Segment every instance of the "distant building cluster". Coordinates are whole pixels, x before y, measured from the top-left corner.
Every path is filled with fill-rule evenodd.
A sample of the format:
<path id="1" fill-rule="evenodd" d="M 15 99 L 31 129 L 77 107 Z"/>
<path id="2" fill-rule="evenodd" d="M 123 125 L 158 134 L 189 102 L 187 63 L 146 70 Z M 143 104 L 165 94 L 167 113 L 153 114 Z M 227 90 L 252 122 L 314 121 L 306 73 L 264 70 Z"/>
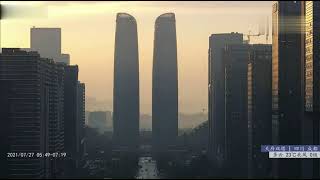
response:
<path id="1" fill-rule="evenodd" d="M 31 28 L 31 48 L 19 49 L 21 48 L 2 48 L 0 63 L 0 118 L 2 122 L 1 128 L 2 156 L 7 156 L 7 153 L 13 153 L 13 157 L 6 157 L 1 159 L 1 173 L 2 177 L 15 178 L 53 178 L 72 177 L 77 168 L 81 166 L 85 150 L 84 126 L 85 120 L 85 84 L 79 81 L 78 76 L 79 69 L 77 65 L 69 65 L 69 55 L 61 54 L 61 32 L 60 28 Z M 37 154 L 49 155 L 45 157 L 36 157 Z M 65 154 L 63 157 L 55 156 L 57 154 Z M 23 153 L 30 153 L 26 158 Z"/>

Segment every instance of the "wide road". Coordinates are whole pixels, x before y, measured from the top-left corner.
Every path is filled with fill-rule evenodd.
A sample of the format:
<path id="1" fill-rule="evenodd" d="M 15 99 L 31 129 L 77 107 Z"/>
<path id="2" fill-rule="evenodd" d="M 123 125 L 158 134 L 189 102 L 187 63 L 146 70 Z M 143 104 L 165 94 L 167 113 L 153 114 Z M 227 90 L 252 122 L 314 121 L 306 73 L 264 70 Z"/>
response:
<path id="1" fill-rule="evenodd" d="M 136 177 L 138 179 L 160 179 L 160 176 L 157 168 L 156 161 L 151 158 L 153 157 L 140 157 L 139 160 L 139 168 Z"/>

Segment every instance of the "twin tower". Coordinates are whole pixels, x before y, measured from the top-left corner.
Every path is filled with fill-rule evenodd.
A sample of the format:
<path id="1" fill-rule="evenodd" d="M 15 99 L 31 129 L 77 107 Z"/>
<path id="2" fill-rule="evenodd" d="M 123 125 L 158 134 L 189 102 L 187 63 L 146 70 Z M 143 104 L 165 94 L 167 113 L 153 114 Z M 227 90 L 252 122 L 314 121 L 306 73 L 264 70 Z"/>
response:
<path id="1" fill-rule="evenodd" d="M 138 48 L 137 25 L 135 18 L 127 13 L 118 13 L 116 23 L 115 51 L 114 58 L 114 77 L 113 120 L 114 126 L 113 136 L 114 144 L 116 148 L 130 151 L 135 150 L 139 147 L 139 119 L 140 115 L 139 104 L 139 59 Z M 178 84 L 177 61 L 177 45 L 176 38 L 175 15 L 172 13 L 166 13 L 157 18 L 155 24 L 154 40 L 153 63 L 152 86 L 152 130 L 153 150 L 158 151 L 166 151 L 170 146 L 174 145 L 178 132 Z"/>

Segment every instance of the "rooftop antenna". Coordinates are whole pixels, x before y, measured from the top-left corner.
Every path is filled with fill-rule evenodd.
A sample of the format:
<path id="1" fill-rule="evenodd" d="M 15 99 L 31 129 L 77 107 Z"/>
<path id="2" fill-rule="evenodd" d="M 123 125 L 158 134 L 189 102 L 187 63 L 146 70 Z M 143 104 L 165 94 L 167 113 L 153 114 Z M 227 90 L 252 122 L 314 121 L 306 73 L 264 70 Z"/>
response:
<path id="1" fill-rule="evenodd" d="M 266 20 L 266 45 L 268 43 L 269 35 L 269 18 L 267 15 Z"/>

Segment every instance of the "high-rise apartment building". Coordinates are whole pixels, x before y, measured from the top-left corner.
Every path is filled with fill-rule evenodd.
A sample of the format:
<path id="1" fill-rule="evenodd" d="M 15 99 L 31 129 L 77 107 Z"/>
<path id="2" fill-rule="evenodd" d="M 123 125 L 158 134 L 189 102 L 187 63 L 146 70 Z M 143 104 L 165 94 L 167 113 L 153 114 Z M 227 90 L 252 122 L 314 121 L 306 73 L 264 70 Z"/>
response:
<path id="1" fill-rule="evenodd" d="M 9 152 L 17 153 L 51 153 L 61 151 L 61 145 L 58 140 L 61 133 L 59 128 L 60 122 L 58 109 L 60 102 L 55 100 L 60 97 L 59 91 L 62 87 L 58 85 L 58 73 L 59 67 L 50 59 L 41 58 L 37 52 L 29 52 L 23 51 L 17 48 L 3 48 L 0 61 L 0 81 L 7 82 L 5 88 L 6 93 L 5 102 L 7 104 L 4 122 L 10 122 L 11 125 L 7 127 L 8 132 L 7 136 L 9 139 L 8 144 Z M 8 178 L 38 178 L 55 177 L 58 173 L 56 166 L 56 160 L 49 158 L 39 158 L 16 157 L 8 159 Z"/>

